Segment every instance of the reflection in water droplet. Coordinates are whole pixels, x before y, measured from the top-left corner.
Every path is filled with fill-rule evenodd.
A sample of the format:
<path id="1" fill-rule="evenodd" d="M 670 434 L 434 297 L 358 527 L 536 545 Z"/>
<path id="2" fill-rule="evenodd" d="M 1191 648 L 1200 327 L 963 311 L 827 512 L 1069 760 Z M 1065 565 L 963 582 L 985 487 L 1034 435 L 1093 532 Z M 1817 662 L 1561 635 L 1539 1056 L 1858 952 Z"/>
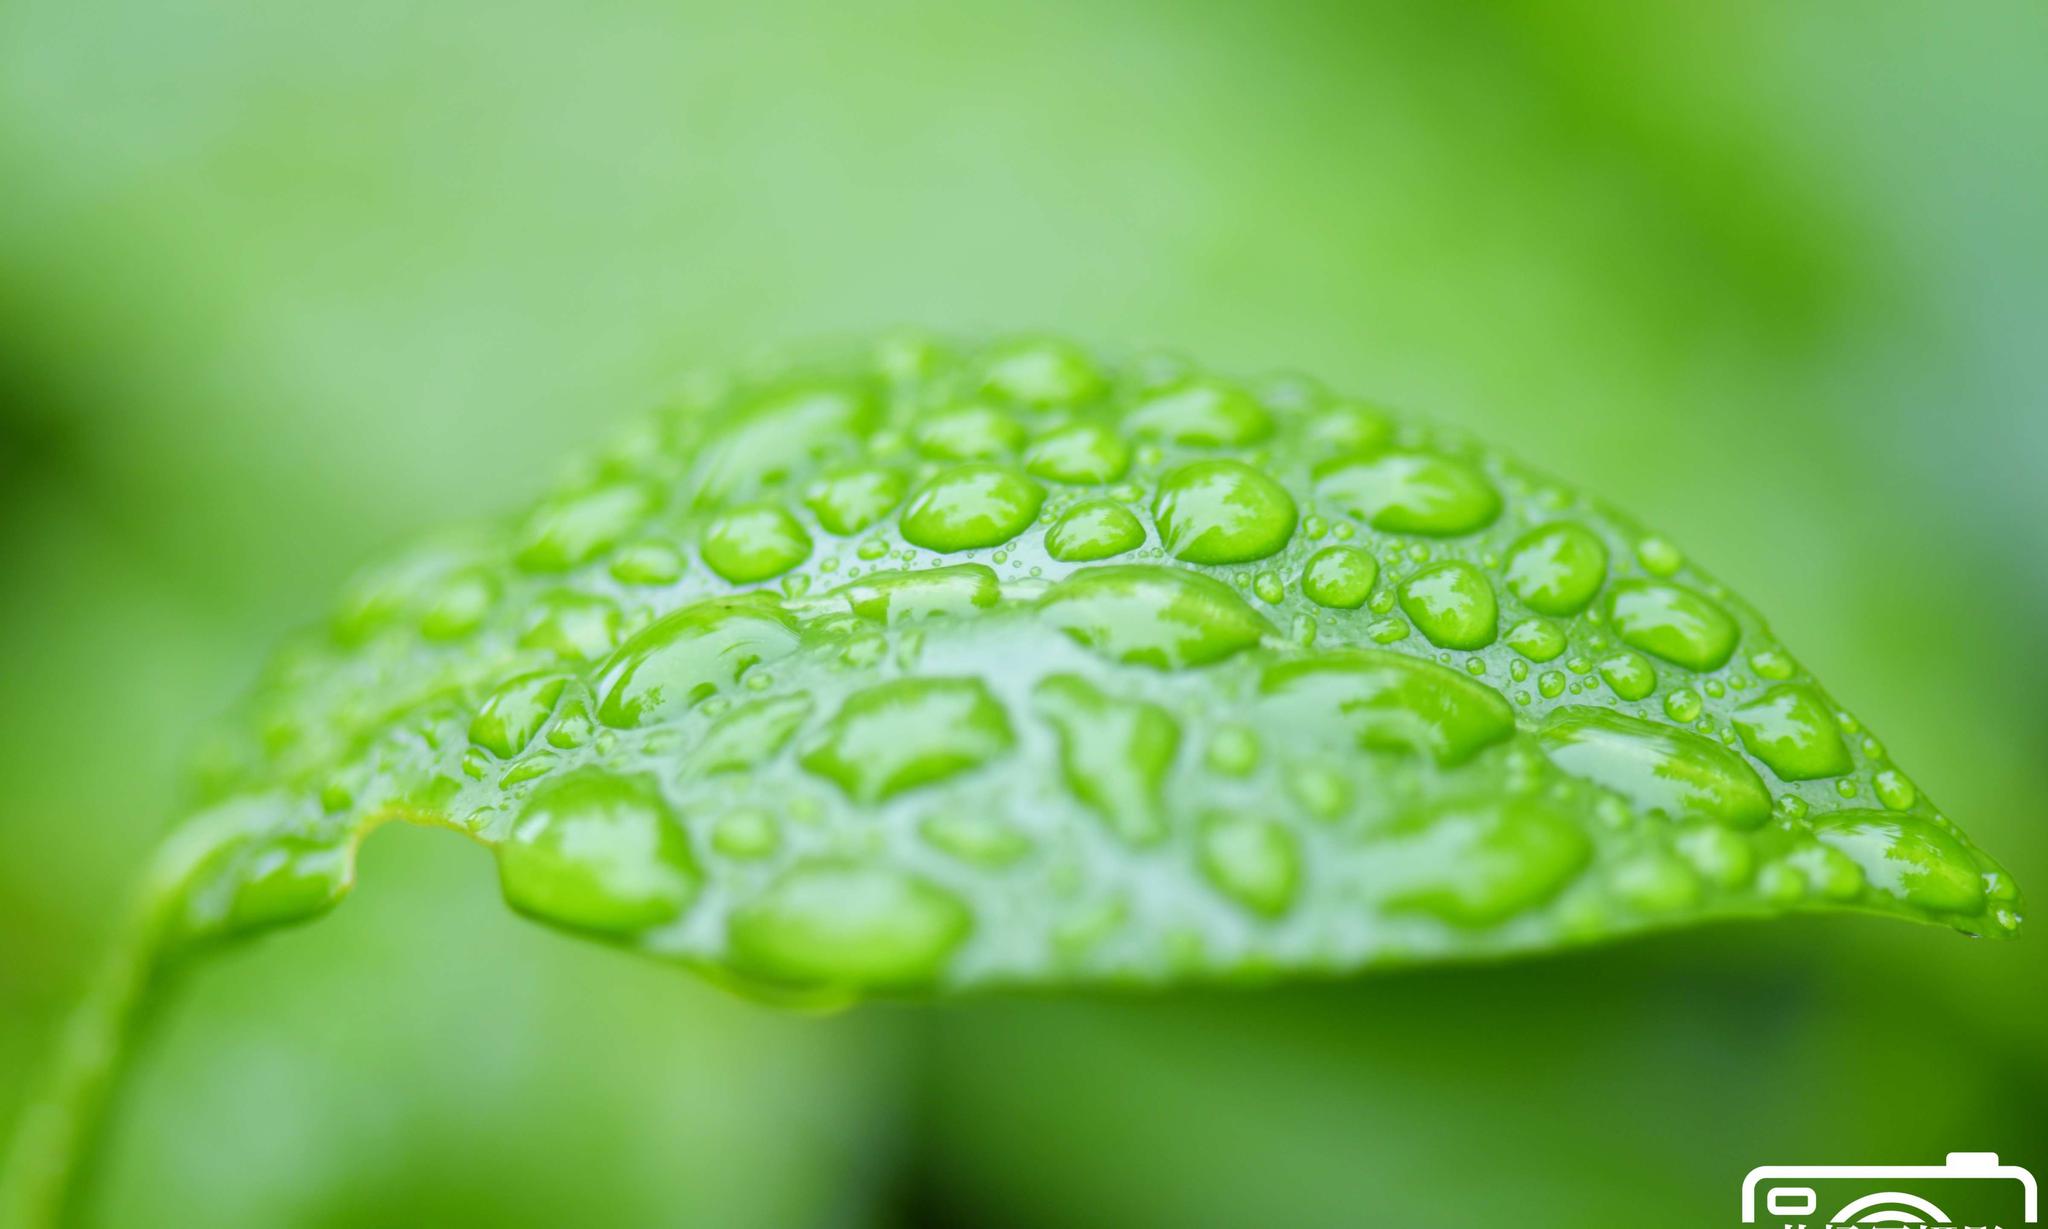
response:
<path id="1" fill-rule="evenodd" d="M 772 983 L 854 989 L 908 989 L 930 985 L 942 974 L 950 957 L 973 929 L 973 917 L 958 896 L 926 880 L 877 867 L 831 862 L 813 862 L 798 866 L 759 896 L 735 909 L 727 926 L 732 963 L 740 972 Z"/>
<path id="2" fill-rule="evenodd" d="M 707 526 L 701 548 L 705 563 L 718 575 L 734 584 L 749 584 L 777 577 L 801 564 L 810 554 L 812 542 L 800 523 L 784 509 L 775 505 L 750 505 L 720 514 Z"/>
<path id="3" fill-rule="evenodd" d="M 784 657 L 796 649 L 799 636 L 789 615 L 764 603 L 740 601 L 702 603 L 681 608 L 646 628 L 621 647 L 601 673 L 599 719 L 615 728 L 630 728 L 687 710 L 727 687 L 735 685 L 755 665 Z"/>
<path id="4" fill-rule="evenodd" d="M 1773 688 L 1758 699 L 1736 710 L 1732 720 L 1746 747 L 1783 781 L 1802 781 L 1837 776 L 1850 771 L 1853 765 L 1837 724 L 1821 699 L 1810 688 L 1788 685 Z"/>
<path id="5" fill-rule="evenodd" d="M 1261 472 L 1234 460 L 1193 463 L 1176 471 L 1161 482 L 1152 507 L 1162 542 L 1170 554 L 1187 562 L 1210 565 L 1247 562 L 1265 558 L 1284 549 L 1296 528 L 1297 506 L 1285 489 Z"/>
<path id="6" fill-rule="evenodd" d="M 1006 713 L 980 680 L 969 678 L 903 678 L 878 685 L 850 696 L 799 760 L 806 769 L 831 781 L 860 803 L 871 803 L 966 772 L 1007 753 L 1015 743 Z"/>
<path id="7" fill-rule="evenodd" d="M 685 911 L 699 891 L 701 875 L 675 816 L 650 780 L 586 769 L 541 786 L 528 801 L 506 839 L 496 847 L 501 889 L 508 903 L 525 914 L 560 925 L 618 935 L 632 934 L 673 921 Z"/>
<path id="8" fill-rule="evenodd" d="M 1200 863 L 1203 874 L 1218 891 L 1257 914 L 1273 918 L 1287 913 L 1297 896 L 1301 875 L 1301 854 L 1294 833 L 1279 823 L 1226 813 L 1214 813 L 1205 819 L 1201 828 Z"/>
<path id="9" fill-rule="evenodd" d="M 1409 578 L 1400 589 L 1401 608 L 1430 642 L 1442 648 L 1473 650 L 1489 646 L 1497 636 L 1498 608 L 1494 591 L 1484 575 L 1468 563 L 1449 561 L 1426 567 Z"/>
<path id="10" fill-rule="evenodd" d="M 1644 810 L 1659 811 L 1675 818 L 1697 817 L 1738 828 L 1754 828 L 1769 817 L 1772 798 L 1759 777 L 1742 757 L 1707 739 L 1650 722 L 1599 709 L 1575 706 L 1555 710 L 1539 734 L 1552 761 L 1568 772 L 1609 788 Z"/>
<path id="11" fill-rule="evenodd" d="M 1053 586 L 1039 601 L 1045 620 L 1085 646 L 1115 660 L 1162 669 L 1211 664 L 1258 644 L 1261 638 L 1278 632 L 1228 586 L 1210 577 L 1180 569 L 1139 565 L 1085 568 Z"/>
<path id="12" fill-rule="evenodd" d="M 1146 533 L 1136 516 L 1119 504 L 1105 500 L 1082 504 L 1065 513 L 1047 532 L 1045 543 L 1048 555 L 1063 562 L 1091 562 L 1126 553 L 1145 544 Z"/>
<path id="13" fill-rule="evenodd" d="M 953 552 L 997 546 L 1011 541 L 1032 524 L 1044 499 L 1043 489 L 1017 471 L 997 465 L 965 465 L 941 474 L 913 496 L 901 520 L 903 538 L 915 545 L 939 552 Z"/>
<path id="14" fill-rule="evenodd" d="M 1606 547 L 1596 535 L 1579 525 L 1559 522 L 1535 529 L 1518 540 L 1508 556 L 1507 587 L 1533 610 L 1556 617 L 1576 614 L 1589 603 L 1605 579 L 1608 558 Z"/>
<path id="15" fill-rule="evenodd" d="M 1696 671 L 1714 671 L 1727 662 L 1735 647 L 1740 632 L 1732 618 L 1716 603 L 1696 591 L 1677 585 L 1630 581 L 1616 585 L 1609 600 L 1609 620 L 1624 642 L 1649 654 Z"/>
<path id="16" fill-rule="evenodd" d="M 1275 711 L 1276 725 L 1287 727 L 1286 709 L 1297 709 L 1299 728 L 1332 727 L 1349 731 L 1361 746 L 1374 750 L 1424 753 L 1446 767 L 1464 763 L 1485 748 L 1508 738 L 1514 731 L 1513 710 L 1500 694 L 1456 671 L 1400 654 L 1376 650 L 1361 650 L 1277 663 L 1264 670 L 1259 688 Z"/>
<path id="17" fill-rule="evenodd" d="M 1164 709 L 1149 703 L 1111 698 L 1077 675 L 1054 675 L 1040 682 L 1034 693 L 1035 705 L 1059 736 L 1062 775 L 1067 788 L 1130 845 L 1147 845 L 1168 834 L 1162 794 L 1180 742 L 1179 726 Z"/>
<path id="18" fill-rule="evenodd" d="M 1471 533 L 1491 524 L 1501 512 L 1500 495 L 1482 473 L 1466 463 L 1431 454 L 1387 451 L 1373 456 L 1349 458 L 1318 469 L 1317 490 L 1341 509 L 1384 532 L 1443 537 Z"/>

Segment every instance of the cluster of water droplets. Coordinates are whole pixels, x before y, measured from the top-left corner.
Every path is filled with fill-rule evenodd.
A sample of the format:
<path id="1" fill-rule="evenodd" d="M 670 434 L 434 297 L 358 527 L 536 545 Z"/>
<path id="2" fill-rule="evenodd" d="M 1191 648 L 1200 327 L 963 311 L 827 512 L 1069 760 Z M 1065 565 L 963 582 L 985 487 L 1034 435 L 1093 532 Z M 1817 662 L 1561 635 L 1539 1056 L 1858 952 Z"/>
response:
<path id="1" fill-rule="evenodd" d="M 189 934 L 239 931 L 313 915 L 346 893 L 360 836 L 390 818 L 451 826 L 493 846 L 506 899 L 533 917 L 679 959 L 758 990 L 815 996 L 984 984 L 1266 975 L 1521 950 L 1705 917 L 1848 905 L 1998 933 L 2018 925 L 2017 893 L 1739 602 L 1658 537 L 1471 442 L 1292 378 L 1242 385 L 1154 356 L 1111 369 L 1063 342 L 1029 337 L 970 351 L 907 335 L 833 362 L 699 384 L 577 468 L 565 486 L 507 527 L 441 540 L 364 578 L 332 622 L 279 655 L 249 714 L 207 757 L 208 806 L 188 827 L 172 880 Z"/>

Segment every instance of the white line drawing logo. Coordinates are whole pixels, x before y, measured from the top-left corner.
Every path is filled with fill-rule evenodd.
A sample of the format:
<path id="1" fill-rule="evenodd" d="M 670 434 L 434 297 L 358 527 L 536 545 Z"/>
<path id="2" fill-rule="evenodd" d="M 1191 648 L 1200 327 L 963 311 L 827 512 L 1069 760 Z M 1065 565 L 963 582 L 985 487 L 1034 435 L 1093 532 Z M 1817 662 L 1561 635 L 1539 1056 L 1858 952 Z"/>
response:
<path id="1" fill-rule="evenodd" d="M 2038 1224 L 2038 1188 L 2033 1174 L 2023 1167 L 2001 1164 L 1996 1153 L 1954 1152 L 1942 1166 L 1759 1166 L 1748 1173 L 1742 1187 L 1742 1224 L 1758 1224 L 1760 1212 L 1773 1221 L 1799 1229 L 1868 1226 L 1912 1227 L 1916 1229 L 1972 1229 L 1986 1222 L 1969 1218 L 1968 1209 L 1973 1183 L 2018 1183 L 2024 1225 Z M 1816 1217 L 1822 1205 L 1815 1185 L 1853 1180 L 1869 1192 L 1851 1199 L 1823 1221 Z M 1943 1206 L 1962 1208 L 1962 1219 L 1952 1219 Z"/>

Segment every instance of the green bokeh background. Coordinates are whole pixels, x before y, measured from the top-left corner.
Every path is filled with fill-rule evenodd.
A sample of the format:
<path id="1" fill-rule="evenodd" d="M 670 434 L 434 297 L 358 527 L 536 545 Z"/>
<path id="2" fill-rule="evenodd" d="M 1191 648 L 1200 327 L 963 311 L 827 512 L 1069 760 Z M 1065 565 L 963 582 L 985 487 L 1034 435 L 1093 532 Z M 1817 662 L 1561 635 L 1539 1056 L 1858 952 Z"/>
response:
<path id="1" fill-rule="evenodd" d="M 1459 424 L 1636 512 L 1749 597 L 1940 802 L 2039 898 L 2048 888 L 2048 152 L 2048 7 L 2027 0 L 1278 6 L 1159 0 L 945 5 L 508 3 L 7 0 L 0 8 L 0 1124 L 10 1120 L 176 796 L 180 755 L 285 629 L 318 615 L 348 572 L 421 527 L 513 506 L 612 420 L 660 400 L 682 370 L 770 345 L 909 322 L 970 333 L 1046 326 L 1116 351 L 1160 343 L 1240 373 L 1283 367 Z M 1426 971 L 1278 992 L 871 1008 L 824 1020 L 777 1015 L 506 915 L 482 854 L 443 835 L 404 831 L 370 844 L 357 895 L 327 923 L 240 949 L 186 985 L 142 1055 L 85 1216 L 101 1225 L 1215 1226 L 1220 1225 L 1731 1223 L 1741 1174 L 1761 1162 L 1934 1162 L 1948 1150 L 1994 1150 L 2048 1173 L 2048 943 L 1993 943 L 1855 917 L 1721 928 L 1503 967 Z"/>

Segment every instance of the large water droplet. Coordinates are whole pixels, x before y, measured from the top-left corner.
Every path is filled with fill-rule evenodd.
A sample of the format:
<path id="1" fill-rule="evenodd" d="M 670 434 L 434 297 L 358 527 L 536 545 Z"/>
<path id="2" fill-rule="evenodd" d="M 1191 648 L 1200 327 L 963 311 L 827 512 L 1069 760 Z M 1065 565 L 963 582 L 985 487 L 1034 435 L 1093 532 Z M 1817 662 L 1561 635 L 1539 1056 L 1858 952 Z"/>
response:
<path id="1" fill-rule="evenodd" d="M 904 678 L 885 683 L 851 695 L 800 759 L 805 769 L 831 780 L 858 802 L 871 803 L 975 769 L 1012 749 L 1014 737 L 1005 711 L 980 680 L 969 678 Z"/>
<path id="2" fill-rule="evenodd" d="M 1268 917 L 1279 917 L 1289 911 L 1300 889 L 1301 855 L 1297 838 L 1289 828 L 1277 822 L 1218 812 L 1206 818 L 1201 829 L 1199 864 L 1205 877 L 1220 892 L 1255 913 Z"/>
<path id="3" fill-rule="evenodd" d="M 983 360 L 981 388 L 993 396 L 1037 411 L 1078 405 L 1098 398 L 1107 386 L 1086 351 L 1065 342 L 1046 338 L 1023 338 L 1003 342 L 991 348 Z"/>
<path id="4" fill-rule="evenodd" d="M 973 406 L 943 413 L 927 420 L 918 427 L 916 437 L 919 449 L 928 456 L 947 461 L 980 461 L 999 460 L 1014 454 L 1024 443 L 1025 430 L 1015 419 L 991 407 Z"/>
<path id="5" fill-rule="evenodd" d="M 1487 802 L 1457 802 L 1434 808 L 1402 827 L 1407 837 L 1390 845 L 1382 857 L 1400 885 L 1386 902 L 1390 911 L 1423 913 L 1456 926 L 1477 928 L 1496 924 L 1552 899 L 1591 859 L 1591 842 L 1569 817 L 1531 798 Z"/>
<path id="6" fill-rule="evenodd" d="M 705 531 L 701 549 L 705 563 L 721 577 L 735 584 L 750 584 L 776 577 L 800 565 L 811 553 L 811 540 L 797 519 L 780 506 L 762 504 L 729 510 L 713 519 Z"/>
<path id="7" fill-rule="evenodd" d="M 531 916 L 560 925 L 618 935 L 634 934 L 680 918 L 698 893 L 702 876 L 675 816 L 651 780 L 585 769 L 540 786 L 528 801 L 506 839 L 495 848 L 502 893 L 512 907 Z"/>
<path id="8" fill-rule="evenodd" d="M 535 599 L 519 639 L 521 648 L 544 650 L 566 661 L 580 661 L 598 657 L 610 651 L 618 642 L 623 630 L 623 617 L 616 603 L 606 597 L 558 588 Z"/>
<path id="9" fill-rule="evenodd" d="M 1487 686 L 1449 668 L 1388 651 L 1358 650 L 1278 663 L 1264 670 L 1259 689 L 1270 701 L 1300 708 L 1297 728 L 1306 730 L 1335 723 L 1368 749 L 1427 754 L 1445 767 L 1463 763 L 1485 748 L 1509 738 L 1514 730 L 1513 710 L 1505 698 Z"/>
<path id="10" fill-rule="evenodd" d="M 1984 902 L 1983 872 L 1957 838 L 1930 821 L 1911 816 L 1875 811 L 1843 811 L 1817 817 L 1814 821 L 1815 838 L 1843 854 L 1860 867 L 1869 886 L 1912 906 L 1933 912 L 1966 914 L 1977 912 Z"/>
<path id="11" fill-rule="evenodd" d="M 1475 650 L 1491 644 L 1498 634 L 1498 603 L 1488 579 L 1472 565 L 1459 561 L 1447 561 L 1421 569 L 1400 586 L 1400 606 L 1426 638 L 1442 649 Z"/>
<path id="12" fill-rule="evenodd" d="M 993 465 L 967 465 L 942 473 L 913 497 L 900 522 L 904 538 L 915 545 L 943 553 L 1003 545 L 1024 531 L 1035 519 L 1045 496 L 1041 486 L 1011 468 Z"/>
<path id="13" fill-rule="evenodd" d="M 876 572 L 836 591 L 855 615 L 877 623 L 898 624 L 932 618 L 964 615 L 995 607 L 1002 595 L 995 571 L 981 564 L 963 564 L 922 570 Z"/>
<path id="14" fill-rule="evenodd" d="M 1741 756 L 1702 736 L 1600 709 L 1575 706 L 1554 711 L 1539 734 L 1551 759 L 1563 769 L 1614 791 L 1642 809 L 1662 812 L 1675 818 L 1702 817 L 1731 827 L 1754 828 L 1770 816 L 1772 798 L 1758 775 Z"/>
<path id="15" fill-rule="evenodd" d="M 1284 488 L 1256 469 L 1233 460 L 1195 463 L 1178 470 L 1161 481 L 1152 507 L 1164 545 L 1173 556 L 1189 562 L 1210 565 L 1246 562 L 1264 558 L 1283 550 L 1294 532 L 1297 516 L 1296 504 Z"/>
<path id="16" fill-rule="evenodd" d="M 796 694 L 768 698 L 737 707 L 719 717 L 690 756 L 691 768 L 706 775 L 750 771 L 779 753 L 814 708 L 809 695 Z"/>
<path id="17" fill-rule="evenodd" d="M 1609 620 L 1624 642 L 1640 650 L 1695 671 L 1712 671 L 1725 664 L 1733 652 L 1740 634 L 1736 623 L 1718 604 L 1696 591 L 1673 584 L 1633 581 L 1617 584 L 1609 600 Z"/>
<path id="18" fill-rule="evenodd" d="M 1180 731 L 1170 714 L 1156 704 L 1112 698 L 1078 676 L 1056 675 L 1043 680 L 1033 693 L 1037 707 L 1058 734 L 1063 779 L 1074 796 L 1099 815 L 1123 839 L 1134 846 L 1155 843 L 1167 834 L 1167 823 L 1163 808 L 1163 790 L 1179 745 Z"/>
<path id="19" fill-rule="evenodd" d="M 1783 781 L 1804 781 L 1836 776 L 1849 772 L 1853 766 L 1847 746 L 1829 709 L 1810 688 L 1794 685 L 1774 687 L 1757 700 L 1738 709 L 1731 720 L 1747 748 Z"/>
<path id="20" fill-rule="evenodd" d="M 465 569 L 445 579 L 431 597 L 421 618 L 421 633 L 429 639 L 446 642 L 467 637 L 480 628 L 499 597 L 499 585 L 490 574 L 480 569 Z"/>
<path id="21" fill-rule="evenodd" d="M 1471 465 L 1438 455 L 1408 452 L 1388 452 L 1370 456 L 1348 458 L 1318 469 L 1318 492 L 1348 513 L 1385 532 L 1437 536 L 1453 536 L 1473 532 L 1490 524 L 1500 513 L 1501 501 L 1497 491 L 1482 473 Z"/>
<path id="22" fill-rule="evenodd" d="M 660 503 L 653 488 L 637 483 L 623 483 L 550 500 L 535 511 L 522 531 L 516 560 L 521 567 L 535 572 L 558 572 L 577 567 L 604 553 L 647 518 Z"/>
<path id="23" fill-rule="evenodd" d="M 703 603 L 681 608 L 641 631 L 620 648 L 602 672 L 599 719 L 611 726 L 630 729 L 653 719 L 680 713 L 739 681 L 752 666 L 794 653 L 800 639 L 793 622 L 783 611 L 765 603 L 741 600 Z"/>
<path id="24" fill-rule="evenodd" d="M 1131 410 L 1127 425 L 1141 437 L 1154 438 L 1189 447 L 1245 447 L 1265 439 L 1272 431 L 1272 417 L 1251 394 L 1228 382 L 1196 376 L 1150 395 Z"/>
<path id="25" fill-rule="evenodd" d="M 820 479 L 805 492 L 805 503 L 826 532 L 843 537 L 860 533 L 881 520 L 901 503 L 907 491 L 907 480 L 899 472 L 887 468 L 870 466 L 835 470 Z"/>
<path id="26" fill-rule="evenodd" d="M 1121 480 L 1129 468 L 1131 453 L 1129 445 L 1110 428 L 1097 424 L 1078 424 L 1053 432 L 1031 446 L 1026 455 L 1026 468 L 1031 474 L 1044 479 L 1072 485 L 1091 485 L 1112 483 Z"/>
<path id="27" fill-rule="evenodd" d="M 777 487 L 798 469 L 850 449 L 873 428 L 879 412 L 876 390 L 865 381 L 798 381 L 768 389 L 727 415 L 719 431 L 698 448 L 688 484 L 697 507 L 716 506 L 741 491 Z"/>
<path id="28" fill-rule="evenodd" d="M 1608 560 L 1607 549 L 1599 537 L 1581 526 L 1560 522 L 1541 527 L 1519 538 L 1508 556 L 1507 583 L 1510 590 L 1534 611 L 1554 616 L 1565 616 L 1577 613 L 1591 601 L 1605 579 Z"/>
<path id="29" fill-rule="evenodd" d="M 1126 565 L 1082 569 L 1054 586 L 1039 601 L 1045 620 L 1086 646 L 1116 660 L 1164 669 L 1206 665 L 1251 647 L 1276 630 L 1227 585 L 1205 575 L 1167 567 Z"/>
<path id="30" fill-rule="evenodd" d="M 526 675 L 509 681 L 489 696 L 480 707 L 469 728 L 470 741 L 503 759 L 513 758 L 532 741 L 553 711 L 567 681 L 563 675 L 540 673 Z"/>
<path id="31" fill-rule="evenodd" d="M 772 983 L 849 989 L 906 989 L 929 985 L 942 974 L 950 957 L 972 931 L 973 917 L 958 896 L 928 881 L 877 867 L 815 861 L 793 869 L 761 895 L 736 909 L 728 923 L 731 962 L 740 972 Z"/>
<path id="32" fill-rule="evenodd" d="M 1055 559 L 1065 562 L 1090 562 L 1113 557 L 1136 549 L 1146 542 L 1146 533 L 1136 516 L 1123 506 L 1112 501 L 1101 500 L 1082 504 L 1068 511 L 1048 530 L 1045 541 L 1047 553 Z"/>

